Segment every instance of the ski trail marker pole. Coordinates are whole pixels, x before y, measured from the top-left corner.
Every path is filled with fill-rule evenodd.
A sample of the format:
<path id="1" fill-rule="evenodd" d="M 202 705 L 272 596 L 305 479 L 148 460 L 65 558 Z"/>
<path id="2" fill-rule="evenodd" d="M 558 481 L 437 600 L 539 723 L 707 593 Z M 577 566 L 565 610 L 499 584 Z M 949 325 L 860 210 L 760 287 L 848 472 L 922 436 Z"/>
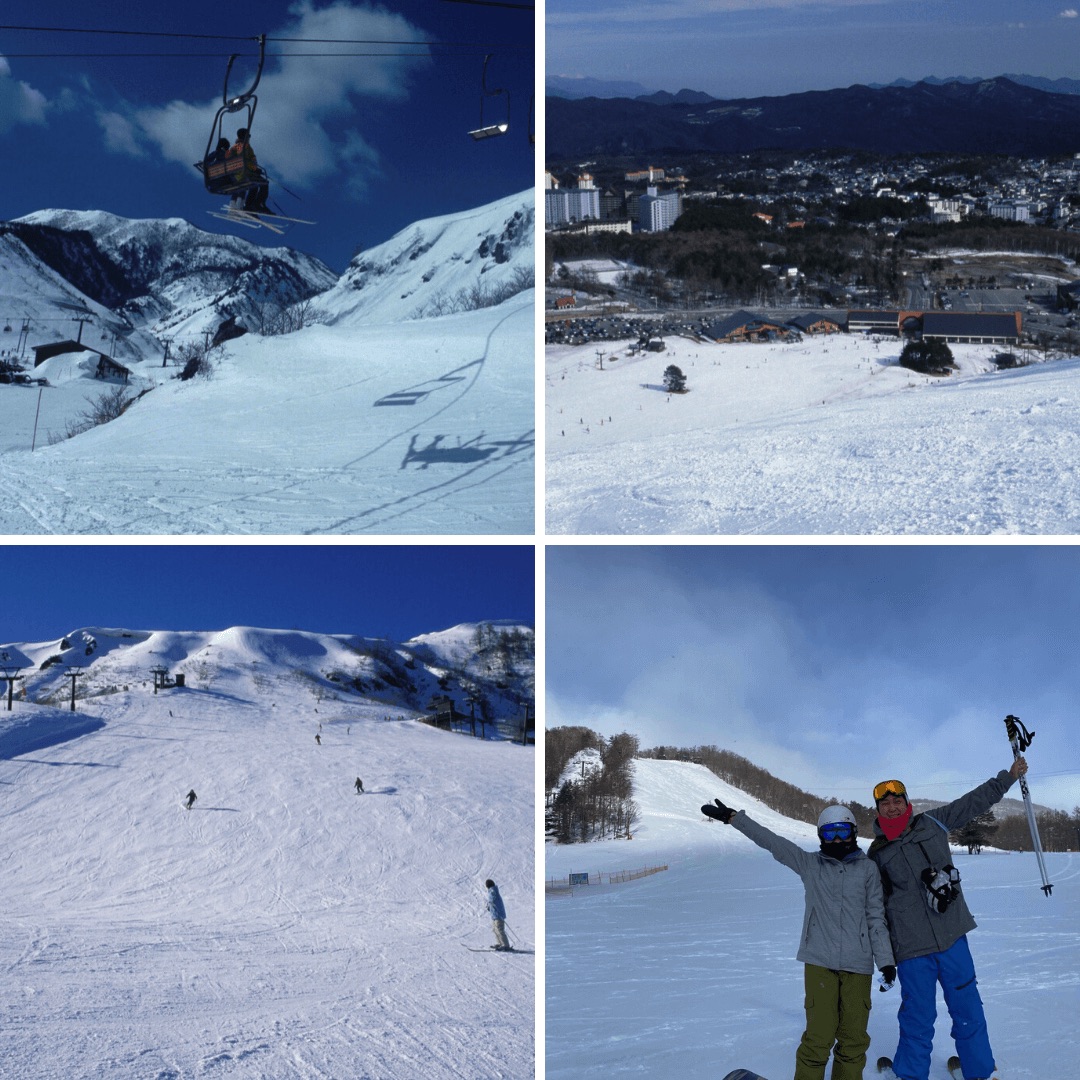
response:
<path id="1" fill-rule="evenodd" d="M 1020 774 L 1019 780 L 1031 836 L 1043 883 L 1042 890 L 1047 897 L 1051 896 L 1052 885 L 1049 881 L 1046 869 L 1034 811 L 1025 776 Z M 1017 716 L 1009 715 L 1005 719 L 1007 733 L 1016 759 L 1030 746 L 1035 732 L 1029 732 Z"/>

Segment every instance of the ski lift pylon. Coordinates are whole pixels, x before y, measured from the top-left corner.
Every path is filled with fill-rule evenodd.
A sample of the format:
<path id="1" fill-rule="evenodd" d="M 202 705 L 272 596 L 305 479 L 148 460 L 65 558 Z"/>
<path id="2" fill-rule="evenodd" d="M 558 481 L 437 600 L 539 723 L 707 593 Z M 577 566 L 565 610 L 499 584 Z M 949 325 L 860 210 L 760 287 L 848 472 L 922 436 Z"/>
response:
<path id="1" fill-rule="evenodd" d="M 493 54 L 486 54 L 484 61 L 482 79 L 482 91 L 480 103 L 480 126 L 468 133 L 475 141 L 505 134 L 509 127 L 509 93 L 506 89 L 498 88 L 489 90 L 486 83 L 486 77 L 488 64 Z M 504 121 L 492 124 L 485 124 L 484 113 L 484 103 L 486 98 L 501 96 L 505 98 L 506 108 Z"/>

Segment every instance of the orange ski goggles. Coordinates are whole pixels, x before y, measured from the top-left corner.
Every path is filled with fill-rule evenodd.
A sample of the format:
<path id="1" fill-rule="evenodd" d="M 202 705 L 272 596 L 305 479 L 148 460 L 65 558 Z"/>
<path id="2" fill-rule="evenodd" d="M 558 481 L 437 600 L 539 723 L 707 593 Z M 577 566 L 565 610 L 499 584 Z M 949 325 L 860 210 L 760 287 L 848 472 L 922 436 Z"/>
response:
<path id="1" fill-rule="evenodd" d="M 876 785 L 873 790 L 874 799 L 876 803 L 888 795 L 900 796 L 906 799 L 907 795 L 906 789 L 903 783 L 898 780 L 887 780 Z"/>

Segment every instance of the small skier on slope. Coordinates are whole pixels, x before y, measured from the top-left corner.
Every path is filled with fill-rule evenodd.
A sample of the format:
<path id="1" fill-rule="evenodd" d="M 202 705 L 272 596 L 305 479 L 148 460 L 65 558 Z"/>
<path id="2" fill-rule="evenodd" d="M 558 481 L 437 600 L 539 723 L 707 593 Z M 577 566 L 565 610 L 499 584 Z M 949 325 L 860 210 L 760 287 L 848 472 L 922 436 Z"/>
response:
<path id="1" fill-rule="evenodd" d="M 487 906 L 488 912 L 492 920 L 496 943 L 492 948 L 498 951 L 510 951 L 511 947 L 508 940 L 505 929 L 505 922 L 506 916 L 505 907 L 498 888 L 492 879 L 487 879 L 484 886 L 488 889 Z"/>
<path id="2" fill-rule="evenodd" d="M 806 900 L 802 937 L 797 959 L 804 963 L 806 1027 L 795 1056 L 794 1080 L 823 1080 L 831 1052 L 833 1059 L 832 1080 L 861 1080 L 870 1042 L 867 1026 L 871 1000 L 871 978 L 876 961 L 888 986 L 897 977 L 883 907 L 881 883 L 875 866 L 857 846 L 855 818 L 845 806 L 829 806 L 818 816 L 819 851 L 809 852 L 752 820 L 742 811 L 735 811 L 717 800 L 700 808 L 706 816 L 730 824 L 802 878 Z"/>
<path id="3" fill-rule="evenodd" d="M 364 790 L 361 778 L 357 777 L 354 785 L 357 793 L 363 793 Z"/>
<path id="4" fill-rule="evenodd" d="M 186 799 L 185 808 L 189 810 L 191 809 L 193 804 L 196 800 L 197 796 L 194 789 L 190 789 Z"/>

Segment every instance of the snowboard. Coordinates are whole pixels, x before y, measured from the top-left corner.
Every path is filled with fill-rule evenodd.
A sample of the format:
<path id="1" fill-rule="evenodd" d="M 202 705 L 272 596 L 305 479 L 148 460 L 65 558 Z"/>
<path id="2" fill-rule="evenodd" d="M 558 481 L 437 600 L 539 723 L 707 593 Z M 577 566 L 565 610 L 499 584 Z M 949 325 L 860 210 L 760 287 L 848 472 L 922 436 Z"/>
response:
<path id="1" fill-rule="evenodd" d="M 758 1074 L 746 1069 L 740 1068 L 731 1072 L 724 1077 L 723 1080 L 767 1080 L 763 1077 Z"/>
<path id="2" fill-rule="evenodd" d="M 884 1075 L 887 1080 L 896 1080 L 895 1074 L 892 1068 L 892 1059 L 887 1057 L 880 1057 L 877 1061 L 876 1066 L 877 1072 Z"/>

